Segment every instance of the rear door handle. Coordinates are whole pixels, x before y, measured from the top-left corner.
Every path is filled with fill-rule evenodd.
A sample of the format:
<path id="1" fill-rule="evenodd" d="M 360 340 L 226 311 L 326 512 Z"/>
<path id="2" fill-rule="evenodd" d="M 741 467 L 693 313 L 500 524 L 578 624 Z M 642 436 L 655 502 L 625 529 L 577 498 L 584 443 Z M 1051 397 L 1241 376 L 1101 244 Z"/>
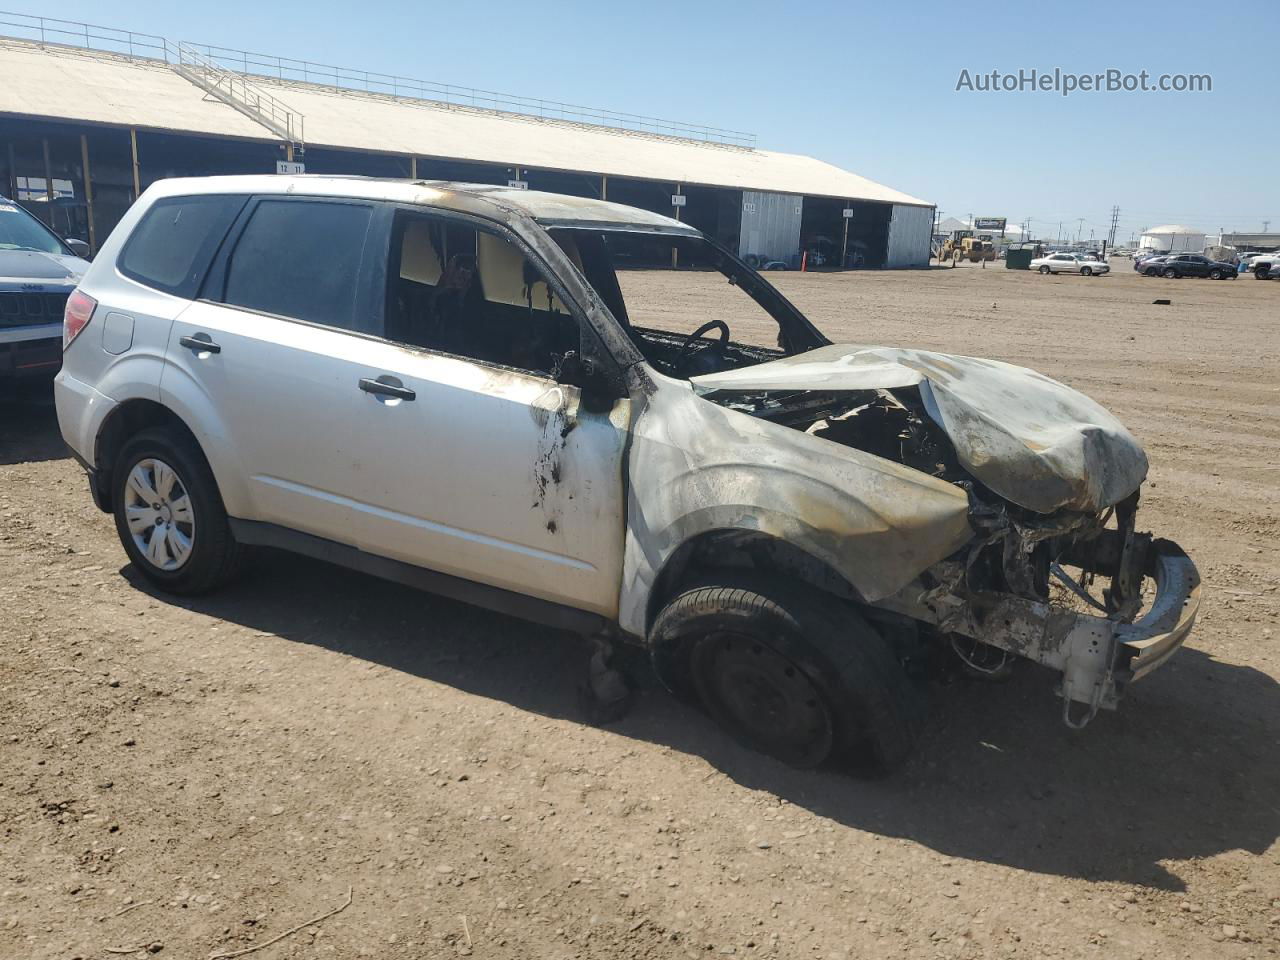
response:
<path id="1" fill-rule="evenodd" d="M 212 341 L 208 334 L 202 332 L 189 336 L 183 335 L 179 340 L 180 346 L 190 349 L 198 353 L 203 352 L 214 354 L 220 353 L 222 349 L 220 345 Z"/>
<path id="2" fill-rule="evenodd" d="M 359 379 L 359 388 L 368 393 L 408 401 L 416 400 L 416 392 L 404 386 L 397 378 L 387 375 L 383 375 L 376 379 L 368 378 Z"/>

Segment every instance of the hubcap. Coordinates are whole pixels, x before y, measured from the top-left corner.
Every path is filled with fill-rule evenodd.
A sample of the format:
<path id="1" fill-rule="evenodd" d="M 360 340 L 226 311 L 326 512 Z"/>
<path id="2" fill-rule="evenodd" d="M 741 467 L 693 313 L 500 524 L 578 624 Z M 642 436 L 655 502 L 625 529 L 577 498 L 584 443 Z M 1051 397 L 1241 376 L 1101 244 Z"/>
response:
<path id="1" fill-rule="evenodd" d="M 752 637 L 719 632 L 706 638 L 699 648 L 699 678 L 710 710 L 729 723 L 755 747 L 795 766 L 812 766 L 822 762 L 830 752 L 833 740 L 832 721 L 822 695 L 800 668 Z"/>
<path id="2" fill-rule="evenodd" d="M 195 518 L 189 495 L 180 477 L 170 465 L 158 459 L 146 458 L 134 465 L 126 480 L 124 509 L 128 527 L 136 547 L 152 566 L 165 571 L 177 570 L 190 558 L 195 536 Z"/>

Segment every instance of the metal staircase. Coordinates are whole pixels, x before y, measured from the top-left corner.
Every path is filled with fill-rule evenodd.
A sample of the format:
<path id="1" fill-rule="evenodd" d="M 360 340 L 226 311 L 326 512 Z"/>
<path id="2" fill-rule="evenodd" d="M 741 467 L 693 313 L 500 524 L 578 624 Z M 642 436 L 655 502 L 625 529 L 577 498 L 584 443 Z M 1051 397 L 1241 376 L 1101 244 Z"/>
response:
<path id="1" fill-rule="evenodd" d="M 189 44 L 180 41 L 175 50 L 165 41 L 170 66 L 177 73 L 207 93 L 263 126 L 282 140 L 294 151 L 302 151 L 305 146 L 303 116 L 273 96 L 248 81 L 244 75 L 223 68 Z"/>

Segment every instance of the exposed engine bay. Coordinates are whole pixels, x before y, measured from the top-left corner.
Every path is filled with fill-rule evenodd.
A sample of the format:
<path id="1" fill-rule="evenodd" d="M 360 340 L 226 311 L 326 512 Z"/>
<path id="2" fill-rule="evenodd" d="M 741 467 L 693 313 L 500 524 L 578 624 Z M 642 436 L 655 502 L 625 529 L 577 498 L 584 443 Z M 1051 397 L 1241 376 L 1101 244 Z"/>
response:
<path id="1" fill-rule="evenodd" d="M 1123 684 L 1129 675 L 1112 663 L 1094 679 L 1078 680 L 1067 671 L 1071 636 L 1097 650 L 1100 642 L 1065 626 L 1057 637 L 1040 628 L 1057 617 L 1063 624 L 1086 623 L 1097 616 L 1114 626 L 1132 624 L 1143 608 L 1143 580 L 1156 569 L 1152 536 L 1135 532 L 1139 490 L 1110 506 L 1091 511 L 1060 509 L 1046 515 L 1021 507 L 996 493 L 965 469 L 947 432 L 931 417 L 917 385 L 888 390 L 711 392 L 705 398 L 734 410 L 896 462 L 961 487 L 967 492 L 973 539 L 945 561 L 923 572 L 914 585 L 878 606 L 907 615 L 952 648 L 974 673 L 1001 676 L 1012 664 L 1010 653 L 1059 667 L 1067 674 L 1065 718 L 1072 723 L 1071 702 L 1087 703 L 1086 723 L 1100 706 L 1113 707 L 1119 691 L 1107 683 Z M 1101 576 L 1100 597 L 1093 588 Z"/>
<path id="2" fill-rule="evenodd" d="M 845 392 L 801 391 L 768 391 L 746 394 L 710 394 L 707 398 L 724 406 L 843 445 L 850 446 L 960 486 L 968 492 L 975 539 L 964 551 L 964 586 L 970 591 L 1001 591 L 1032 600 L 1048 601 L 1051 572 L 1065 560 L 1085 553 L 1085 545 L 1099 538 L 1114 515 L 1119 517 L 1119 528 L 1132 529 L 1138 497 L 1136 492 L 1116 507 L 1094 512 L 1063 510 L 1045 516 L 1008 502 L 965 471 L 946 432 L 929 418 L 917 386 L 894 389 Z M 1120 585 L 1107 592 L 1108 614 L 1131 607 L 1137 590 Z"/>

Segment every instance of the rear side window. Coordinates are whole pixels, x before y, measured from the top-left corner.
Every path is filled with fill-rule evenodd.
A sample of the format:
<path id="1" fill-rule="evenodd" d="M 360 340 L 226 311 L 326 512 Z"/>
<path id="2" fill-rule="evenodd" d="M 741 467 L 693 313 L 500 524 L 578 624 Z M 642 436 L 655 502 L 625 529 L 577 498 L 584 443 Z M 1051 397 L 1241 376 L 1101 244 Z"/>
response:
<path id="1" fill-rule="evenodd" d="M 347 329 L 355 329 L 354 316 L 360 268 L 373 210 L 368 204 L 302 200 L 264 200 L 258 203 L 240 236 L 228 264 L 223 302 L 271 314 Z"/>
<path id="2" fill-rule="evenodd" d="M 193 298 L 218 246 L 247 198 L 243 196 L 204 195 L 164 199 L 156 202 L 133 231 L 118 262 L 118 267 L 124 275 L 153 288 L 189 299 Z"/>

